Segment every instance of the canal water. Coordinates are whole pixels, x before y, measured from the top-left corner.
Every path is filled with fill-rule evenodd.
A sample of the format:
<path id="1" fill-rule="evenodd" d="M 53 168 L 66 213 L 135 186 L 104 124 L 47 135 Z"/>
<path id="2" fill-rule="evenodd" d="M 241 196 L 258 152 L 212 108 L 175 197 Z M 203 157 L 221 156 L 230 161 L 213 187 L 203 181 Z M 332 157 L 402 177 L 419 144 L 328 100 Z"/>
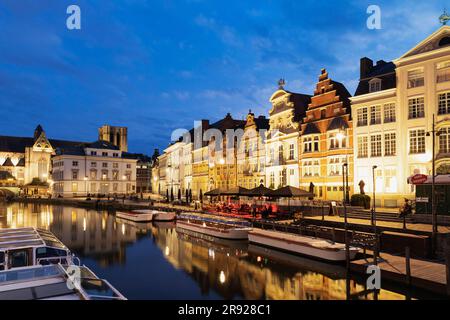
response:
<path id="1" fill-rule="evenodd" d="M 364 279 L 351 279 L 347 281 L 342 267 L 280 252 L 241 242 L 226 241 L 195 234 L 188 234 L 176 231 L 175 223 L 136 224 L 117 219 L 111 214 L 77 208 L 31 204 L 0 204 L 0 228 L 36 227 L 50 230 L 91 269 L 100 277 L 106 279 L 116 287 L 129 299 L 174 299 L 178 300 L 193 299 L 238 299 L 345 300 L 350 292 L 351 298 L 364 299 L 374 299 L 373 294 L 365 294 Z M 423 292 L 415 292 L 387 284 L 380 293 L 377 299 L 409 299 L 438 298 Z"/>

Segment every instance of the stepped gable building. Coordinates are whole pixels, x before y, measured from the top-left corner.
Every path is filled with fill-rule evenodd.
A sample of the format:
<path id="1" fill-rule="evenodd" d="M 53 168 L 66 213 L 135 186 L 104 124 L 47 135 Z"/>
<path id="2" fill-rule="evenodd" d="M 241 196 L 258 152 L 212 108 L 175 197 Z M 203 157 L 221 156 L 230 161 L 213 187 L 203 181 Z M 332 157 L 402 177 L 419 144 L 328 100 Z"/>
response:
<path id="1" fill-rule="evenodd" d="M 450 27 L 445 25 L 396 60 L 388 63 L 381 61 L 374 65 L 370 59 L 366 58 L 361 59 L 361 76 L 360 83 L 352 102 L 352 116 L 355 121 L 354 136 L 355 163 L 354 178 L 355 186 L 362 181 L 366 184 L 365 192 L 371 192 L 375 188 L 377 194 L 376 205 L 386 207 L 396 207 L 402 204 L 404 197 L 414 198 L 415 187 L 407 183 L 409 176 L 418 173 L 430 175 L 433 157 L 432 146 L 432 134 L 428 134 L 432 129 L 434 115 L 439 134 L 436 138 L 436 165 L 438 174 L 448 174 L 450 166 Z"/>
<path id="2" fill-rule="evenodd" d="M 300 175 L 298 142 L 300 134 L 300 127 L 302 119 L 305 117 L 307 109 L 312 97 L 309 95 L 291 92 L 284 89 L 285 82 L 282 78 L 279 82 L 279 88 L 270 98 L 272 108 L 269 113 L 269 122 L 270 128 L 267 136 L 266 145 L 266 186 L 273 189 L 290 185 L 290 186 L 299 187 Z"/>
<path id="3" fill-rule="evenodd" d="M 22 187 L 28 184 L 41 182 L 43 186 L 50 180 L 51 164 L 51 158 L 55 153 L 55 149 L 63 147 L 71 147 L 81 144 L 81 142 L 68 141 L 52 139 L 48 139 L 44 130 L 40 124 L 35 129 L 33 137 L 22 137 L 0 136 L 0 172 L 6 172 L 3 174 L 8 176 L 8 186 L 15 187 Z"/>
<path id="4" fill-rule="evenodd" d="M 304 117 L 300 130 L 301 134 L 300 145 L 301 151 L 299 160 L 301 171 L 300 186 L 306 190 L 314 189 L 315 196 L 324 200 L 340 200 L 347 199 L 352 191 L 353 179 L 353 138 L 350 103 L 350 94 L 343 84 L 330 79 L 326 69 L 322 69 L 315 91 Z M 344 188 L 343 177 L 343 164 L 348 164 L 349 180 L 348 187 Z M 344 193 L 346 188 L 348 192 Z"/>

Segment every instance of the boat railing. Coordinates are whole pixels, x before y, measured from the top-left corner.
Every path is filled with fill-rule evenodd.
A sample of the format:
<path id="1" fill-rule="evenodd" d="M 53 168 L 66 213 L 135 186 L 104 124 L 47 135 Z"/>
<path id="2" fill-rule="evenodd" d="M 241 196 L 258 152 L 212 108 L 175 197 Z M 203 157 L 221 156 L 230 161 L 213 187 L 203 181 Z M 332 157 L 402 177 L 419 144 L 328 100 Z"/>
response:
<path id="1" fill-rule="evenodd" d="M 35 262 L 39 265 L 45 265 L 45 262 L 47 262 L 47 264 L 68 264 L 69 262 L 73 262 L 74 257 L 75 258 L 79 260 L 78 258 L 72 255 L 69 255 L 65 256 L 58 256 L 48 257 L 38 258 Z M 78 266 L 80 265 L 79 263 Z"/>
<path id="2" fill-rule="evenodd" d="M 83 265 L 84 266 L 78 266 L 80 269 L 85 271 L 84 273 L 90 276 L 82 276 L 83 272 L 80 273 L 79 285 L 75 287 L 81 295 L 85 300 L 127 300 L 125 296 L 124 296 L 105 279 L 101 279 L 91 270 L 87 266 Z M 71 279 L 72 276 L 68 273 L 67 267 L 59 264 L 68 279 Z M 107 291 L 110 290 L 113 294 L 106 295 L 100 293 Z M 89 285 L 93 287 L 89 289 L 85 287 Z"/>

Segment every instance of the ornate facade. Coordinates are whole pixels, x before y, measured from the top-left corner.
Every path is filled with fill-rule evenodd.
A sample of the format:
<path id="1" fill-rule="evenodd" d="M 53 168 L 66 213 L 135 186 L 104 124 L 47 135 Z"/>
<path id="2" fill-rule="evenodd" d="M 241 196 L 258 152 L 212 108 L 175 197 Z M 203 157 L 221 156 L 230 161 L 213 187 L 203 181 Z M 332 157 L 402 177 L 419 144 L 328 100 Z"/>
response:
<path id="1" fill-rule="evenodd" d="M 307 190 L 314 187 L 314 194 L 319 198 L 325 200 L 340 200 L 344 199 L 343 165 L 348 164 L 350 194 L 352 193 L 353 169 L 353 150 L 352 146 L 353 138 L 349 93 L 343 84 L 329 79 L 327 71 L 323 68 L 318 82 L 301 127 L 300 151 L 301 187 Z"/>
<path id="2" fill-rule="evenodd" d="M 266 187 L 275 188 L 283 187 L 288 185 L 296 187 L 300 186 L 299 150 L 300 124 L 306 113 L 307 108 L 311 98 L 309 95 L 295 93 L 284 90 L 284 81 L 280 81 L 280 87 L 272 96 L 270 100 L 272 107 L 269 113 L 270 117 L 270 127 L 266 141 L 266 165 L 265 169 L 266 181 Z"/>

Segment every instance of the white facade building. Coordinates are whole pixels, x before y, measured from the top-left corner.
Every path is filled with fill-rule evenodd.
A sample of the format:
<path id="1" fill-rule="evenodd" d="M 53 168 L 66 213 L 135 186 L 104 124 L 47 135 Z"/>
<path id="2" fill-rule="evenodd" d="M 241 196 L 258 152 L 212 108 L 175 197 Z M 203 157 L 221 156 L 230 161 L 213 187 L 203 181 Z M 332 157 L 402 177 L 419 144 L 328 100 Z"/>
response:
<path id="1" fill-rule="evenodd" d="M 53 184 L 52 193 L 54 197 L 74 197 L 99 194 L 107 196 L 132 194 L 136 192 L 136 159 L 127 158 L 125 153 L 119 150 L 119 148 L 105 141 L 98 141 L 93 143 L 72 147 L 57 149 L 56 154 L 52 159 L 52 164 L 53 168 L 52 173 Z"/>
<path id="2" fill-rule="evenodd" d="M 354 121 L 354 143 L 355 163 L 354 182 L 356 187 L 361 180 L 365 182 L 367 191 L 373 191 L 373 166 L 378 166 L 374 171 L 377 206 L 394 207 L 402 204 L 402 197 L 414 198 L 414 186 L 407 184 L 407 178 L 418 173 L 429 175 L 431 171 L 433 155 L 432 150 L 432 127 L 434 115 L 436 120 L 436 146 L 435 155 L 438 174 L 449 174 L 450 164 L 450 26 L 443 26 L 438 30 L 401 57 L 390 63 L 380 61 L 374 66 L 369 58 L 361 59 L 361 79 L 357 92 L 352 99 L 352 114 Z"/>

